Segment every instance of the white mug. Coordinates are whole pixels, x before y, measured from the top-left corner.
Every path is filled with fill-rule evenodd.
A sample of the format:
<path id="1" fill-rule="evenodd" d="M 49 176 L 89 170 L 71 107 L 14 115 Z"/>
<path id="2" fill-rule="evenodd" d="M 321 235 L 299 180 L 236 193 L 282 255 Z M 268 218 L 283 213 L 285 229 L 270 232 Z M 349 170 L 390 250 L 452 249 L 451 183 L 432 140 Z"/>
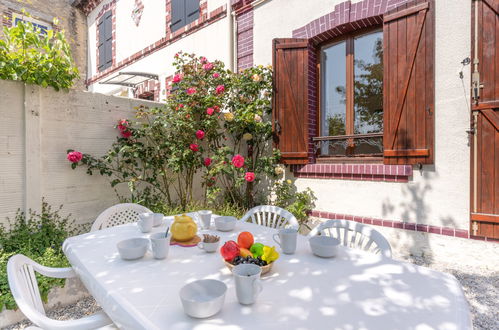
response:
<path id="1" fill-rule="evenodd" d="M 205 250 L 205 252 L 211 253 L 216 251 L 218 247 L 219 243 L 219 241 L 215 242 L 208 243 L 206 242 L 199 242 L 197 245 L 199 248 Z"/>
<path id="2" fill-rule="evenodd" d="M 201 224 L 203 229 L 209 229 L 211 224 L 212 211 L 208 210 L 200 210 L 202 211 L 198 211 L 198 216 L 199 216 L 201 220 Z"/>
<path id="3" fill-rule="evenodd" d="M 274 234 L 273 237 L 274 241 L 280 246 L 283 253 L 286 254 L 291 254 L 295 253 L 296 249 L 297 237 L 298 230 L 291 228 L 287 228 L 285 229 L 280 229 L 278 233 L 279 234 Z"/>
<path id="4" fill-rule="evenodd" d="M 151 231 L 153 226 L 154 220 L 154 214 L 149 212 L 145 213 L 140 213 L 139 216 L 139 220 L 137 223 L 138 226 L 141 231 L 141 232 L 146 233 Z"/>
<path id="5" fill-rule="evenodd" d="M 239 303 L 245 305 L 253 304 L 260 293 L 263 289 L 260 279 L 261 272 L 261 268 L 259 266 L 252 264 L 239 264 L 233 268 L 232 272 L 235 280 L 236 294 Z"/>
<path id="6" fill-rule="evenodd" d="M 153 226 L 155 227 L 160 226 L 163 222 L 164 215 L 161 213 L 153 213 L 153 219 L 154 217 Z"/>
<path id="7" fill-rule="evenodd" d="M 159 232 L 161 233 L 156 233 L 151 235 L 150 237 L 151 245 L 153 256 L 156 259 L 165 259 L 168 255 L 171 237 L 171 236 L 170 232 L 165 238 L 165 233 L 163 232 Z"/>

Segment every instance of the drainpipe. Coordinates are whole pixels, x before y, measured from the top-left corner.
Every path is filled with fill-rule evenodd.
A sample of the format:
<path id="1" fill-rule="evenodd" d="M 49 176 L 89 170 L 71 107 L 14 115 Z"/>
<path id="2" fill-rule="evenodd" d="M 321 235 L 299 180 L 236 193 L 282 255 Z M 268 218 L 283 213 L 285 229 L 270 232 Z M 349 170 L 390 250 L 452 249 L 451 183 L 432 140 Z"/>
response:
<path id="1" fill-rule="evenodd" d="M 228 64 L 230 71 L 234 71 L 235 54 L 234 49 L 235 41 L 237 37 L 237 33 L 235 31 L 235 16 L 233 11 L 232 10 L 231 0 L 227 0 L 226 8 L 227 14 L 228 36 Z"/>

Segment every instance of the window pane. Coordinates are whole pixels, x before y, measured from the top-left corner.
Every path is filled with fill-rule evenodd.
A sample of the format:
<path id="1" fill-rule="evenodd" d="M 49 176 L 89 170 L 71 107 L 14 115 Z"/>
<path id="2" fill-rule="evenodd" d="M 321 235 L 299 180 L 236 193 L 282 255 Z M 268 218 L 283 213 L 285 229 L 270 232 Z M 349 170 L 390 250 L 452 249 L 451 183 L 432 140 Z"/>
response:
<path id="1" fill-rule="evenodd" d="M 382 132 L 383 128 L 383 61 L 383 51 L 382 32 L 380 31 L 357 37 L 354 40 L 354 134 L 361 134 Z"/>
<path id="2" fill-rule="evenodd" d="M 345 135 L 346 105 L 346 43 L 342 42 L 331 46 L 323 48 L 321 54 L 321 58 L 322 106 L 321 117 L 322 129 L 321 131 L 323 136 Z"/>

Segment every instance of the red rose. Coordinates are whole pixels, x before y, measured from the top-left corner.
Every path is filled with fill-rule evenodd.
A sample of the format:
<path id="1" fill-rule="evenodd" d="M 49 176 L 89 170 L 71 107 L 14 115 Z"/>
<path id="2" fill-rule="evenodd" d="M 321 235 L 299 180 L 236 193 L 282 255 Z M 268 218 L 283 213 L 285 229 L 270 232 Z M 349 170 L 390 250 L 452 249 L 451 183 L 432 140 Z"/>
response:
<path id="1" fill-rule="evenodd" d="M 120 131 L 125 131 L 129 125 L 129 123 L 127 119 L 123 119 L 119 120 L 117 127 Z"/>
<path id="2" fill-rule="evenodd" d="M 211 165 L 212 161 L 212 159 L 207 157 L 207 158 L 204 159 L 204 165 L 207 167 Z"/>
<path id="3" fill-rule="evenodd" d="M 196 93 L 196 89 L 193 87 L 191 87 L 187 89 L 186 92 L 188 95 L 191 95 Z"/>
<path id="4" fill-rule="evenodd" d="M 220 77 L 220 74 L 218 73 L 213 73 L 212 77 L 213 75 L 213 79 L 214 77 L 215 79 Z"/>
<path id="5" fill-rule="evenodd" d="M 82 153 L 77 151 L 72 151 L 67 154 L 67 158 L 70 162 L 74 163 L 78 163 L 82 158 Z"/>
<path id="6" fill-rule="evenodd" d="M 223 93 L 225 90 L 225 89 L 224 85 L 218 85 L 216 88 L 216 94 L 218 94 L 218 95 Z"/>
<path id="7" fill-rule="evenodd" d="M 190 144 L 189 148 L 194 152 L 200 151 L 199 150 L 199 146 L 196 144 Z"/>
<path id="8" fill-rule="evenodd" d="M 216 105 L 213 107 L 215 111 L 220 112 L 220 107 Z"/>
<path id="9" fill-rule="evenodd" d="M 207 58 L 203 56 L 203 57 L 200 58 L 201 63 L 206 63 L 207 62 Z"/>
<path id="10" fill-rule="evenodd" d="M 240 168 L 244 166 L 244 157 L 239 154 L 236 154 L 232 159 L 232 163 L 236 168 Z"/>
<path id="11" fill-rule="evenodd" d="M 207 108 L 206 113 L 211 116 L 212 114 L 213 116 L 214 110 L 213 108 Z"/>
<path id="12" fill-rule="evenodd" d="M 254 172 L 246 172 L 244 177 L 247 182 L 253 182 L 255 180 L 255 176 Z"/>
<path id="13" fill-rule="evenodd" d="M 174 74 L 173 81 L 172 79 L 173 83 L 180 83 L 178 82 L 182 81 L 183 78 L 181 74 L 176 74 L 175 76 Z"/>
<path id="14" fill-rule="evenodd" d="M 197 139 L 202 140 L 204 138 L 205 134 L 205 132 L 201 130 L 198 130 L 195 134 Z"/>
<path id="15" fill-rule="evenodd" d="M 133 133 L 129 130 L 122 130 L 124 131 L 120 131 L 121 136 L 124 138 L 130 138 L 132 134 Z"/>

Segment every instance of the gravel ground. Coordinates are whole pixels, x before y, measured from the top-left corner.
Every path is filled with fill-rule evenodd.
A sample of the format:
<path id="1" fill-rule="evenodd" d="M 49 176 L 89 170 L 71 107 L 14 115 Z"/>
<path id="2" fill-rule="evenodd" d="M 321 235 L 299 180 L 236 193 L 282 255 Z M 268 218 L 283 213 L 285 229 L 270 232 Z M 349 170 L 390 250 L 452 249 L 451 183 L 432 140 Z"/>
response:
<path id="1" fill-rule="evenodd" d="M 470 305 L 473 316 L 473 322 L 475 330 L 486 330 L 499 329 L 499 271 L 496 267 L 480 266 L 473 265 L 473 267 L 463 262 L 457 263 L 451 263 L 439 261 L 435 261 L 431 258 L 395 255 L 393 258 L 410 262 L 454 275 L 460 282 Z M 92 314 L 101 309 L 92 298 L 87 298 L 79 301 L 75 304 L 64 307 L 48 312 L 48 316 L 55 319 L 64 320 L 74 318 L 79 318 L 85 315 Z M 6 330 L 14 330 L 23 329 L 31 324 L 27 321 L 22 322 L 6 328 Z"/>

